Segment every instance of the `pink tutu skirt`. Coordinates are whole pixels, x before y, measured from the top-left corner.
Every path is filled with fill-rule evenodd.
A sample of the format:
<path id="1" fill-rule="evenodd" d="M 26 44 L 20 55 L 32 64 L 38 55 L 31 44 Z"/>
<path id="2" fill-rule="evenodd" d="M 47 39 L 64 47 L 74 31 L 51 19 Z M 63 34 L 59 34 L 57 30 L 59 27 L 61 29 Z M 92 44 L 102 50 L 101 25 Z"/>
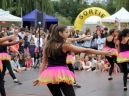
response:
<path id="1" fill-rule="evenodd" d="M 6 53 L 0 53 L 0 71 L 4 70 L 3 69 L 2 60 L 11 60 L 11 56 Z"/>
<path id="2" fill-rule="evenodd" d="M 118 54 L 117 61 L 119 63 L 129 62 L 129 51 L 124 51 L 126 52 L 121 52 Z"/>
<path id="3" fill-rule="evenodd" d="M 66 62 L 66 64 L 74 64 L 75 62 L 75 56 L 71 55 L 67 55 Z"/>
<path id="4" fill-rule="evenodd" d="M 70 84 L 74 84 L 75 78 L 75 77 L 74 73 L 67 69 L 69 68 L 62 66 L 57 66 L 55 67 L 49 67 L 42 72 L 41 73 L 38 79 L 39 80 L 39 84 L 42 84 L 40 85 L 45 84 L 60 84 L 58 83 L 63 82 L 72 85 Z"/>
<path id="5" fill-rule="evenodd" d="M 9 55 L 7 54 L 9 53 L 0 53 L 0 60 L 11 60 L 11 56 Z"/>
<path id="6" fill-rule="evenodd" d="M 106 51 L 111 51 L 111 56 L 118 56 L 118 50 L 114 48 L 106 47 L 101 50 Z"/>

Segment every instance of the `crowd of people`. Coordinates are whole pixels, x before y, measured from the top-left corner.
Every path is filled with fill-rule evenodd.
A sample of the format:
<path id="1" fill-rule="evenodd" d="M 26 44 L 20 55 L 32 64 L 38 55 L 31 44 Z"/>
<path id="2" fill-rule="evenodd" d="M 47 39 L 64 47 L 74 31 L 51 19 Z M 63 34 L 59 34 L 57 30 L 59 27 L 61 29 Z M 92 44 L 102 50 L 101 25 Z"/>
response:
<path id="1" fill-rule="evenodd" d="M 110 29 L 110 31 L 107 27 L 103 27 L 97 24 L 95 32 L 91 32 L 89 28 L 86 29 L 86 32 L 82 32 L 78 30 L 68 29 L 67 26 L 59 25 L 55 24 L 50 26 L 49 30 L 45 33 L 42 28 L 36 30 L 32 27 L 21 28 L 12 23 L 11 28 L 1 28 L 0 31 L 0 68 L 1 69 L 0 76 L 1 81 L 0 86 L 2 96 L 6 96 L 4 89 L 4 77 L 6 74 L 10 74 L 14 81 L 14 83 L 23 84 L 16 78 L 15 73 L 20 73 L 27 70 L 32 70 L 38 67 L 40 72 L 38 79 L 34 81 L 34 85 L 43 84 L 47 85 L 49 89 L 53 96 L 62 96 L 62 91 L 65 96 L 75 96 L 75 94 L 73 86 L 80 88 L 81 87 L 76 81 L 74 70 L 96 71 L 104 72 L 108 72 L 109 74 L 108 80 L 113 80 L 112 73 L 118 73 L 123 72 L 124 91 L 127 91 L 127 82 L 128 74 L 129 52 L 129 29 L 125 28 L 120 32 L 117 28 Z"/>

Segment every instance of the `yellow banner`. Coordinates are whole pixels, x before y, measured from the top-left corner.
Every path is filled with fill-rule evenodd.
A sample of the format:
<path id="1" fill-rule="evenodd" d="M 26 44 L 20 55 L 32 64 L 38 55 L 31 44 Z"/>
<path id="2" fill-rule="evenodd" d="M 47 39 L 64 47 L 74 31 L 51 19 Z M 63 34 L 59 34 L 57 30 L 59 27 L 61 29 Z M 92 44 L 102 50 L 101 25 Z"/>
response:
<path id="1" fill-rule="evenodd" d="M 84 23 L 87 18 L 91 16 L 101 16 L 99 17 L 103 18 L 111 15 L 105 10 L 101 8 L 97 7 L 91 7 L 89 8 L 88 8 L 82 11 L 77 17 L 74 23 L 74 29 L 77 30 L 81 30 Z"/>

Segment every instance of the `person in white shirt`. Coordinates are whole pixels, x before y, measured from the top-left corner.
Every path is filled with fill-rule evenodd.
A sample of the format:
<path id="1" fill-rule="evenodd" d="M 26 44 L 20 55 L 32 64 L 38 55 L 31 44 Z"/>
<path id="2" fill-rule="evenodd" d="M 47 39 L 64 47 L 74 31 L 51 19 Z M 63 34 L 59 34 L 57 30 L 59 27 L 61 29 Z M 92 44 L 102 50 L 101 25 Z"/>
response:
<path id="1" fill-rule="evenodd" d="M 82 65 L 84 70 L 90 71 L 92 67 L 92 64 L 90 60 L 89 56 L 86 56 L 85 58 L 85 62 L 82 64 L 84 65 Z"/>
<path id="2" fill-rule="evenodd" d="M 14 72 L 16 72 L 20 73 L 26 70 L 26 67 L 21 67 L 18 61 L 18 57 L 16 56 L 12 56 L 12 60 L 10 61 L 11 63 L 12 68 Z"/>
<path id="3" fill-rule="evenodd" d="M 21 28 L 19 33 L 17 34 L 23 39 L 25 35 L 25 31 L 24 28 Z"/>
<path id="4" fill-rule="evenodd" d="M 102 50 L 103 49 L 104 41 L 105 43 L 105 38 L 102 38 L 102 34 L 101 31 L 97 31 L 98 39 L 97 40 L 98 50 Z"/>
<path id="5" fill-rule="evenodd" d="M 40 36 L 40 40 L 39 38 L 39 34 L 36 36 L 35 36 L 34 40 L 36 47 L 40 47 L 38 46 L 42 47 L 43 45 L 43 40 Z M 39 43 L 39 39 L 40 41 L 40 46 Z"/>

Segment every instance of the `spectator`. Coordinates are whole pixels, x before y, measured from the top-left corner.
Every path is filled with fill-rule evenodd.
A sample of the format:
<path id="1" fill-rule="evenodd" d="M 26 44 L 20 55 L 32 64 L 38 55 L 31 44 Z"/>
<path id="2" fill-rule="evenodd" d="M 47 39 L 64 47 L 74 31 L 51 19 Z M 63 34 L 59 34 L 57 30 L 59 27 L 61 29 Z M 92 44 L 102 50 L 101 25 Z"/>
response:
<path id="1" fill-rule="evenodd" d="M 84 70 L 90 71 L 92 67 L 91 59 L 88 55 L 87 57 L 86 55 L 85 60 L 83 63 L 83 65 L 82 65 Z"/>
<path id="2" fill-rule="evenodd" d="M 32 39 L 31 37 L 30 44 L 27 49 L 27 51 L 31 56 L 32 62 L 33 60 L 32 66 L 34 66 L 34 58 L 36 46 L 35 45 L 33 37 Z"/>
<path id="3" fill-rule="evenodd" d="M 25 67 L 21 67 L 18 61 L 18 59 L 19 61 L 18 56 L 12 56 L 11 65 L 14 72 L 16 72 L 20 73 L 26 70 L 26 68 Z"/>
<path id="4" fill-rule="evenodd" d="M 31 70 L 32 68 L 33 60 L 32 62 L 31 55 L 29 54 L 27 54 L 27 58 L 25 64 L 25 65 L 28 70 Z"/>

